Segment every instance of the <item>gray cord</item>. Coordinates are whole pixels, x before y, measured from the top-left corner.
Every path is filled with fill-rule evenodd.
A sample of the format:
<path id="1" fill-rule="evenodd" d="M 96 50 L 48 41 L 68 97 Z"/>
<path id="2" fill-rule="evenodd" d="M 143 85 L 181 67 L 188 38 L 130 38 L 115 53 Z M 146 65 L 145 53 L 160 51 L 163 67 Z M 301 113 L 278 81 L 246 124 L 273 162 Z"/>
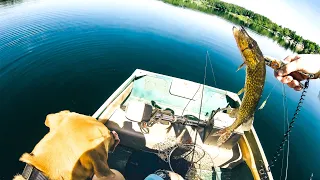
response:
<path id="1" fill-rule="evenodd" d="M 207 50 L 207 56 L 209 60 L 211 68 L 211 69 L 213 76 L 215 87 L 217 87 L 217 85 L 215 75 L 214 73 L 212 64 L 209 53 L 208 52 Z"/>

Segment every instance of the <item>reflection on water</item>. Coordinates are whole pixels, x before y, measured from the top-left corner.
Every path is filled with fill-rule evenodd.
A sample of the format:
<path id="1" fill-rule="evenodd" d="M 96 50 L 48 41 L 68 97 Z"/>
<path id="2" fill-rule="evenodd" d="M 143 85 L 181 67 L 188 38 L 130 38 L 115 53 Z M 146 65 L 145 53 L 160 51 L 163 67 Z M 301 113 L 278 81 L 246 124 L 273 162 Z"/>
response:
<path id="1" fill-rule="evenodd" d="M 129 76 L 137 68 L 177 77 L 197 82 L 202 82 L 206 54 L 208 50 L 212 61 L 218 88 L 238 92 L 244 85 L 244 69 L 236 73 L 237 68 L 243 61 L 232 35 L 232 24 L 214 16 L 209 16 L 201 13 L 170 6 L 161 2 L 148 0 L 122 1 L 110 1 L 106 0 L 82 1 L 46 0 L 33 3 L 20 3 L 0 9 L 0 126 L 1 146 L 1 160 L 6 163 L 6 167 L 0 170 L 0 179 L 11 179 L 13 175 L 21 171 L 24 165 L 17 160 L 23 152 L 30 152 L 34 146 L 48 130 L 44 125 L 44 121 L 47 114 L 66 109 L 85 114 L 92 115 L 99 107 Z M 289 178 L 307 179 L 311 172 L 316 172 L 320 166 L 319 145 L 319 111 L 320 103 L 317 98 L 319 89 L 314 89 L 315 83 L 311 82 L 304 105 L 290 138 L 291 142 L 289 164 Z M 281 86 L 277 85 L 263 110 L 256 112 L 254 124 L 268 159 L 272 156 L 283 136 L 283 116 Z M 259 44 L 263 53 L 274 57 L 283 58 L 292 52 L 283 49 L 271 40 L 260 36 L 248 30 L 250 34 Z M 289 116 L 293 114 L 300 94 L 288 89 Z M 271 90 L 276 81 L 269 68 L 268 75 L 262 98 L 264 100 Z M 276 168 L 272 170 L 275 178 L 279 177 L 281 164 L 276 164 Z M 214 82 L 213 78 L 208 76 L 208 85 L 213 86 Z M 320 176 L 314 173 L 315 178 Z"/>

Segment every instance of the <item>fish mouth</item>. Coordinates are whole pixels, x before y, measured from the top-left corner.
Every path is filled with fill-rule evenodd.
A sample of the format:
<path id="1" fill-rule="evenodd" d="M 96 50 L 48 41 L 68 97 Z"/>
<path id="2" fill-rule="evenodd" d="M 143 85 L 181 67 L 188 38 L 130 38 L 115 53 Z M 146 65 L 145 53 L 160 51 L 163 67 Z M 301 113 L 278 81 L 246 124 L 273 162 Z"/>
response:
<path id="1" fill-rule="evenodd" d="M 242 34 L 243 34 L 239 28 L 235 26 L 234 25 L 232 29 L 234 37 L 236 41 L 238 47 L 242 52 L 242 49 L 239 43 L 241 40 L 243 36 Z"/>
<path id="2" fill-rule="evenodd" d="M 232 29 L 234 33 L 238 31 L 240 31 L 238 30 L 240 29 L 235 26 L 234 25 Z"/>
<path id="3" fill-rule="evenodd" d="M 239 27 L 239 28 L 235 26 L 234 25 L 232 29 L 234 37 L 237 43 L 237 45 L 240 51 L 242 52 L 248 49 L 250 49 L 250 47 L 248 45 L 249 40 L 252 39 L 246 31 L 244 27 L 242 26 Z M 243 43 L 246 42 L 248 43 Z"/>
<path id="4" fill-rule="evenodd" d="M 249 35 L 243 26 L 239 26 L 241 27 L 239 28 L 235 26 L 233 26 L 232 30 L 234 35 L 236 36 L 241 33 L 242 34 L 246 36 L 247 37 L 251 37 Z"/>
<path id="5" fill-rule="evenodd" d="M 240 31 L 237 27 L 233 26 L 232 30 L 234 35 L 236 36 Z"/>

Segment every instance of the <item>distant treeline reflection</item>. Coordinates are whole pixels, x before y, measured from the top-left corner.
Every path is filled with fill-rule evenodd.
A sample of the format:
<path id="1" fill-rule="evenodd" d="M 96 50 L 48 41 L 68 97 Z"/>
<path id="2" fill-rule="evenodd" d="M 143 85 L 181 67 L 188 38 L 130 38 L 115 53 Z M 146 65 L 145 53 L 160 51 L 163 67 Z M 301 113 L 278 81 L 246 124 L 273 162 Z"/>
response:
<path id="1" fill-rule="evenodd" d="M 195 9 L 207 13 L 217 15 L 227 20 L 239 25 L 245 26 L 260 34 L 271 38 L 284 48 L 289 49 L 295 52 L 308 54 L 311 53 L 320 53 L 320 46 L 314 42 L 304 39 L 294 31 L 276 24 L 266 17 L 244 8 L 233 4 L 223 2 L 219 0 L 163 0 L 163 1 L 177 6 L 190 8 L 191 9 Z"/>

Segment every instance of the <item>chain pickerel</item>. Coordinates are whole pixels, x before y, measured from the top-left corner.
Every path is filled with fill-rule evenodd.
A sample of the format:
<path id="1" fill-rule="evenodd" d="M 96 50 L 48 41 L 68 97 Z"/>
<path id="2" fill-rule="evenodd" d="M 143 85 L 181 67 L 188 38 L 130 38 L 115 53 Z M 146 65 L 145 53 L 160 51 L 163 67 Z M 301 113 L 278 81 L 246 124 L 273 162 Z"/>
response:
<path id="1" fill-rule="evenodd" d="M 254 114 L 262 94 L 264 87 L 266 75 L 266 66 L 265 62 L 264 57 L 256 41 L 252 38 L 248 34 L 243 27 L 239 28 L 233 27 L 233 34 L 239 49 L 244 59 L 244 63 L 240 65 L 239 69 L 245 65 L 246 65 L 246 71 L 245 84 L 243 89 L 244 95 L 240 107 L 236 109 L 232 109 L 232 112 L 229 112 L 231 117 L 235 117 L 236 119 L 233 124 L 225 128 L 220 130 L 213 135 L 215 136 L 220 136 L 216 145 L 220 146 L 228 140 L 231 136 L 235 129 L 242 125 L 242 130 L 247 131 L 251 129 L 253 122 Z"/>

